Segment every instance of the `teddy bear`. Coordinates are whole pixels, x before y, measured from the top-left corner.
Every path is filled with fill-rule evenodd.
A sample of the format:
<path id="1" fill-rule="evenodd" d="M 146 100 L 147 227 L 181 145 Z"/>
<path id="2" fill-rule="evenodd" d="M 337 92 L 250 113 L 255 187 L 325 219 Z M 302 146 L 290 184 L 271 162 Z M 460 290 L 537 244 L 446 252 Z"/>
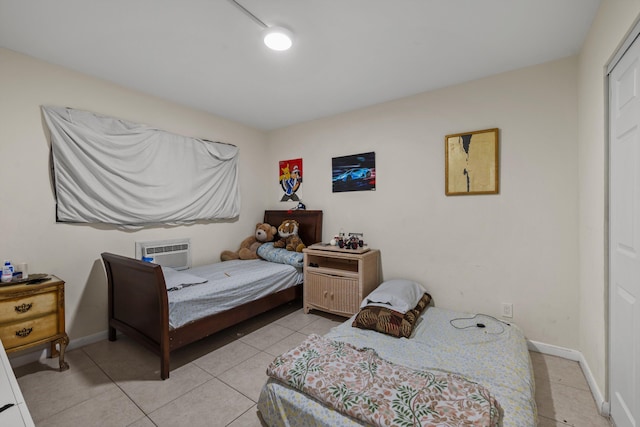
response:
<path id="1" fill-rule="evenodd" d="M 238 251 L 232 251 L 226 250 L 221 253 L 220 257 L 221 261 L 233 260 L 242 259 L 240 260 L 258 259 L 257 250 L 263 243 L 272 241 L 276 237 L 278 232 L 275 226 L 265 223 L 258 223 L 256 226 L 254 235 L 245 238 L 241 243 Z"/>
<path id="2" fill-rule="evenodd" d="M 298 235 L 299 225 L 297 221 L 290 219 L 285 219 L 277 229 L 280 239 L 274 242 L 274 247 L 279 248 L 285 248 L 290 251 L 301 252 L 306 247 L 302 240 Z"/>

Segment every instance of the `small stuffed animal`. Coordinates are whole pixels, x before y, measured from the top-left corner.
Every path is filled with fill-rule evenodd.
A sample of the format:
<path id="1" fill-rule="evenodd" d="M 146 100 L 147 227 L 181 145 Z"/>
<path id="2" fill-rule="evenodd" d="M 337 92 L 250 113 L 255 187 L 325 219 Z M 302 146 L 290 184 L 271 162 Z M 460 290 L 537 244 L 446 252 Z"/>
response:
<path id="1" fill-rule="evenodd" d="M 257 223 L 254 235 L 245 238 L 241 243 L 238 251 L 232 251 L 226 250 L 221 253 L 220 257 L 222 261 L 241 259 L 241 260 L 258 259 L 257 250 L 263 243 L 271 241 L 275 238 L 278 232 L 276 228 L 266 223 Z"/>
<path id="2" fill-rule="evenodd" d="M 305 245 L 298 235 L 299 225 L 297 221 L 286 218 L 278 228 L 278 232 L 280 239 L 273 243 L 275 248 L 285 248 L 290 251 L 301 252 L 306 247 Z"/>

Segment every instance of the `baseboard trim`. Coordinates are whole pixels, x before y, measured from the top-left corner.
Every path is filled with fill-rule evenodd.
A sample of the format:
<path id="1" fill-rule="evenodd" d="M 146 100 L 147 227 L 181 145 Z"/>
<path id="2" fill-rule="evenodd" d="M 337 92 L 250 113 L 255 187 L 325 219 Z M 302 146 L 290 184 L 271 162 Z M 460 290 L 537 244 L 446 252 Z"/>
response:
<path id="1" fill-rule="evenodd" d="M 35 350 L 27 352 L 19 353 L 15 355 L 8 355 L 11 367 L 14 368 L 38 361 L 47 357 L 47 348 L 48 344 L 46 344 L 41 347 L 35 349 Z M 70 341 L 67 347 L 67 351 L 79 348 L 104 340 L 108 338 L 108 333 L 105 329 L 105 331 L 92 335 L 73 340 Z"/>
<path id="2" fill-rule="evenodd" d="M 528 350 L 540 353 L 559 357 L 578 362 L 584 374 L 593 397 L 599 410 L 601 415 L 608 418 L 610 414 L 610 407 L 609 402 L 605 401 L 604 397 L 599 388 L 584 356 L 581 352 L 575 350 L 535 341 L 527 340 Z"/>

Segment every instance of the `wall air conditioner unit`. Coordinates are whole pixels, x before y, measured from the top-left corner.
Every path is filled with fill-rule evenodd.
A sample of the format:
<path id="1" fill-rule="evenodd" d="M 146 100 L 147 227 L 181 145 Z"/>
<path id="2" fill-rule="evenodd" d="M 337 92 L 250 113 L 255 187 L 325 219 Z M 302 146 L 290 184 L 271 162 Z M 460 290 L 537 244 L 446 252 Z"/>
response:
<path id="1" fill-rule="evenodd" d="M 169 267 L 178 270 L 183 270 L 191 267 L 191 256 L 190 239 L 177 239 L 175 240 L 149 241 L 143 242 L 136 242 L 135 247 L 136 259 L 141 259 L 144 257 L 154 258 L 152 262 L 165 267 Z"/>

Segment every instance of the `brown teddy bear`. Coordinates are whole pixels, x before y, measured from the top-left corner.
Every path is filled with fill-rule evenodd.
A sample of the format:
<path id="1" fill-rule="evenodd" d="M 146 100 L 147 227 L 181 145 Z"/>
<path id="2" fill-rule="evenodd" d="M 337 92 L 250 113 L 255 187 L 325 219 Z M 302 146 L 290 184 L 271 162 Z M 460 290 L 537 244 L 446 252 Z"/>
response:
<path id="1" fill-rule="evenodd" d="M 254 235 L 247 237 L 241 242 L 239 250 L 235 252 L 227 250 L 223 251 L 220 256 L 221 261 L 233 260 L 242 259 L 240 260 L 258 259 L 257 250 L 263 243 L 271 241 L 277 236 L 277 229 L 269 224 L 265 223 L 257 223 Z"/>
<path id="2" fill-rule="evenodd" d="M 297 221 L 286 218 L 278 228 L 278 232 L 280 239 L 273 243 L 275 248 L 285 248 L 290 251 L 301 252 L 306 247 L 305 245 L 298 235 L 299 225 Z"/>

